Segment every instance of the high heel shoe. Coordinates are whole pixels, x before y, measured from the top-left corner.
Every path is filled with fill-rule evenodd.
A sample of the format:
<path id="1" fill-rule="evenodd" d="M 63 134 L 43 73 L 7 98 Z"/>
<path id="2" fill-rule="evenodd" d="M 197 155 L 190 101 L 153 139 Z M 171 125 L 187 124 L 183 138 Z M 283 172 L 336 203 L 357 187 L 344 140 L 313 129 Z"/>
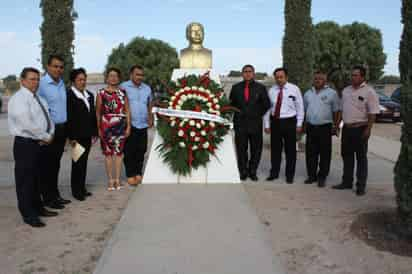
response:
<path id="1" fill-rule="evenodd" d="M 114 185 L 115 181 L 116 180 L 110 179 L 109 182 L 107 189 L 109 191 L 114 191 L 115 189 Z"/>

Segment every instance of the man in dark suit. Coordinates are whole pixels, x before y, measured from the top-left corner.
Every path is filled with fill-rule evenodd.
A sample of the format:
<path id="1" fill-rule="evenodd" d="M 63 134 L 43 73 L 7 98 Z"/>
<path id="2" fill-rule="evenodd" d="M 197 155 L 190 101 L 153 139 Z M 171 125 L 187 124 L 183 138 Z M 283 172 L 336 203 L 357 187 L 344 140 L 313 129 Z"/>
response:
<path id="1" fill-rule="evenodd" d="M 234 85 L 232 88 L 230 95 L 231 104 L 241 111 L 235 114 L 234 118 L 235 140 L 240 178 L 242 180 L 246 180 L 248 176 L 254 181 L 259 180 L 256 173 L 262 153 L 263 137 L 263 116 L 270 107 L 270 101 L 265 86 L 255 81 L 255 71 L 253 65 L 245 65 L 242 69 L 242 73 L 243 81 Z M 250 159 L 248 153 L 248 148 L 250 144 Z"/>

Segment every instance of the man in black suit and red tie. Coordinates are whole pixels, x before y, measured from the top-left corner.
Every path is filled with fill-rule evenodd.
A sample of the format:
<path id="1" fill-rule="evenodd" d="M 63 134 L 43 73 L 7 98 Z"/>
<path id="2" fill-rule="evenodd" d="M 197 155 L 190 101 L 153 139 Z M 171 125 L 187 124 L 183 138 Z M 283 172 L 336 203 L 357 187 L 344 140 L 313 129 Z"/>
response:
<path id="1" fill-rule="evenodd" d="M 251 65 L 245 65 L 242 69 L 242 73 L 243 81 L 234 85 L 231 90 L 230 95 L 231 104 L 241 111 L 234 114 L 234 118 L 235 140 L 240 178 L 243 182 L 248 177 L 254 181 L 258 181 L 257 170 L 261 157 L 263 141 L 263 116 L 270 107 L 270 101 L 265 86 L 255 81 L 255 68 Z M 250 144 L 250 158 L 248 150 Z"/>

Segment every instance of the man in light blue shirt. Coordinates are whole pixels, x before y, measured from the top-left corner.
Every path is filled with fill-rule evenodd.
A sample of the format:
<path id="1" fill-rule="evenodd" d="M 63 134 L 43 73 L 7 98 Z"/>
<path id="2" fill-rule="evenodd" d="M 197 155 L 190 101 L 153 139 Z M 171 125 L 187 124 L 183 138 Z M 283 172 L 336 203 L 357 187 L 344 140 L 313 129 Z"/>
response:
<path id="1" fill-rule="evenodd" d="M 314 87 L 306 92 L 303 99 L 306 112 L 305 124 L 306 130 L 306 164 L 308 176 L 304 184 L 310 184 L 317 181 L 319 187 L 324 187 L 326 179 L 329 173 L 330 168 L 332 145 L 332 135 L 337 133 L 340 114 L 340 100 L 336 91 L 330 88 L 326 85 L 327 81 L 327 75 L 321 72 L 316 72 L 314 76 Z"/>
<path id="2" fill-rule="evenodd" d="M 125 89 L 129 102 L 129 107 L 131 114 L 131 121 L 132 127 L 130 136 L 127 138 L 124 149 L 124 162 L 129 185 L 138 185 L 142 180 L 142 173 L 144 158 L 147 148 L 147 129 L 153 126 L 153 117 L 151 113 L 152 91 L 150 87 L 143 82 L 144 76 L 144 68 L 138 65 L 133 65 L 130 70 L 130 80 L 121 84 L 121 88 Z"/>
<path id="3" fill-rule="evenodd" d="M 58 209 L 64 208 L 64 205 L 71 202 L 62 198 L 58 189 L 58 181 L 60 165 L 60 161 L 63 153 L 66 140 L 67 103 L 66 90 L 62 77 L 64 70 L 64 62 L 62 58 L 53 54 L 48 60 L 47 69 L 46 73 L 41 79 L 38 94 L 47 102 L 50 115 L 52 120 L 55 125 L 55 133 L 53 141 L 50 145 L 42 147 L 42 157 L 41 176 L 42 180 L 41 191 L 45 205 L 51 208 Z"/>

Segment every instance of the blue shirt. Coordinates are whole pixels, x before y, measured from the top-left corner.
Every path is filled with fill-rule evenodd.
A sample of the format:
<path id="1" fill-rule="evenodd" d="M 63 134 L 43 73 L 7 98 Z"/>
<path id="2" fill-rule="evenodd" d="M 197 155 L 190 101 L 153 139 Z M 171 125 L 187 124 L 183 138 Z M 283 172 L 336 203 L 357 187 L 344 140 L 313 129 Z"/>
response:
<path id="1" fill-rule="evenodd" d="M 133 127 L 140 129 L 147 128 L 148 126 L 148 108 L 152 100 L 152 93 L 151 89 L 146 83 L 142 83 L 137 87 L 130 79 L 129 81 L 122 83 L 121 86 L 126 92 L 129 102 L 129 107 L 131 115 L 131 122 Z"/>
<path id="2" fill-rule="evenodd" d="M 67 122 L 67 99 L 66 88 L 62 79 L 59 80 L 59 82 L 55 82 L 47 72 L 41 79 L 39 87 L 38 94 L 41 97 L 46 101 L 48 105 L 48 109 L 52 120 L 55 124 L 59 124 Z"/>
<path id="3" fill-rule="evenodd" d="M 321 125 L 330 123 L 334 123 L 333 113 L 341 110 L 340 101 L 336 91 L 328 87 L 326 87 L 318 92 L 313 88 L 307 91 L 304 96 L 304 104 L 306 112 L 306 122 L 313 125 Z"/>

